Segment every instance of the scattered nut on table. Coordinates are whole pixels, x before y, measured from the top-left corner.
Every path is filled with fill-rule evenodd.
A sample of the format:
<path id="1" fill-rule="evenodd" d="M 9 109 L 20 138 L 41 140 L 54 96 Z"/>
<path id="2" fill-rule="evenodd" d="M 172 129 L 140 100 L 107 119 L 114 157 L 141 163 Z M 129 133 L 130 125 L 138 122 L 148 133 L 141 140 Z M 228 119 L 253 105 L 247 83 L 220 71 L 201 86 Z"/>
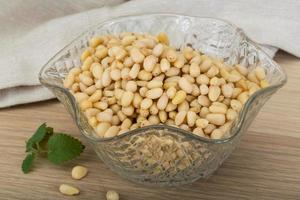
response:
<path id="1" fill-rule="evenodd" d="M 86 167 L 77 165 L 78 166 L 73 167 L 71 174 L 72 178 L 75 179 L 79 179 L 77 180 L 81 179 L 87 175 L 88 171 L 88 169 Z"/>
<path id="2" fill-rule="evenodd" d="M 61 184 L 59 188 L 59 190 L 62 194 L 72 196 L 72 195 L 76 195 L 80 193 L 79 189 L 73 186 L 66 184 Z"/>
<path id="3" fill-rule="evenodd" d="M 88 120 L 89 124 L 93 127 L 98 137 L 112 137 L 140 127 L 162 123 L 180 128 L 199 136 L 214 139 L 220 139 L 226 137 L 234 121 L 238 118 L 239 114 L 249 97 L 259 89 L 268 87 L 267 74 L 262 66 L 251 66 L 247 68 L 238 64 L 233 66 L 204 54 L 188 46 L 179 50 L 169 45 L 169 39 L 165 33 L 161 33 L 156 36 L 145 33 L 139 33 L 125 32 L 118 35 L 105 35 L 92 38 L 87 49 L 81 55 L 82 66 L 71 69 L 65 78 L 64 85 L 74 96 Z"/>
<path id="4" fill-rule="evenodd" d="M 112 190 L 108 190 L 106 194 L 106 199 L 109 200 L 119 200 L 119 195 L 116 191 Z"/>

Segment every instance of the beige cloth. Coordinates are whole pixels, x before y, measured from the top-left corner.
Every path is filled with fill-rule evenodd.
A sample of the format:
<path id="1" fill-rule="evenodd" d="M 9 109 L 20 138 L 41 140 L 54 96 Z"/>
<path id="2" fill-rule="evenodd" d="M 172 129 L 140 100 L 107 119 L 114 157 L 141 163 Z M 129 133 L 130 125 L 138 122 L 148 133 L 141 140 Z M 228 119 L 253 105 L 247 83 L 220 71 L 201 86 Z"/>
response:
<path id="1" fill-rule="evenodd" d="M 53 98 L 53 96 L 48 90 L 41 88 L 38 78 L 38 73 L 41 67 L 57 52 L 83 31 L 103 20 L 118 16 L 134 14 L 160 12 L 179 13 L 188 15 L 217 17 L 230 21 L 243 29 L 250 38 L 262 44 L 272 57 L 278 48 L 280 48 L 300 57 L 300 1 L 292 0 L 280 1 L 282 0 L 254 0 L 242 1 L 234 0 L 230 1 L 218 0 L 140 0 L 130 1 L 114 7 L 106 7 L 100 8 L 103 4 L 104 0 L 88 0 L 84 1 L 74 0 L 68 0 L 56 1 L 46 0 L 42 1 L 30 0 L 23 1 L 19 0 L 10 1 L 0 0 L 0 19 L 1 27 L 5 27 L 0 32 L 1 39 L 0 44 L 0 64 L 2 75 L 0 79 L 0 107 L 4 107 L 24 103 L 39 101 L 45 99 Z M 107 1 L 107 2 L 116 4 L 122 1 Z"/>

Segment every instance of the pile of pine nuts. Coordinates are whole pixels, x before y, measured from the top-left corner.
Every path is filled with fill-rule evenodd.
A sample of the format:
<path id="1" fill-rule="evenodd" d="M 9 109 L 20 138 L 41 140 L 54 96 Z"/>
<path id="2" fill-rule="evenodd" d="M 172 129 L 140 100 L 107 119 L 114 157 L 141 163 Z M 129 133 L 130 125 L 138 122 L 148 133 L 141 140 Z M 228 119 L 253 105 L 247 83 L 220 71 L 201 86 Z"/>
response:
<path id="1" fill-rule="evenodd" d="M 118 35 L 106 35 L 92 38 L 89 42 L 89 46 L 81 55 L 82 66 L 70 70 L 64 81 L 64 87 L 68 88 L 74 96 L 88 120 L 89 124 L 93 127 L 98 137 L 112 137 L 140 127 L 157 124 L 165 124 L 189 131 L 199 136 L 215 139 L 223 138 L 228 131 L 250 95 L 260 89 L 268 86 L 265 70 L 261 67 L 254 67 L 250 70 L 242 65 L 229 66 L 220 60 L 212 58 L 199 52 L 188 46 L 180 50 L 170 46 L 168 36 L 164 33 L 160 33 L 156 36 L 148 34 L 126 32 Z"/>

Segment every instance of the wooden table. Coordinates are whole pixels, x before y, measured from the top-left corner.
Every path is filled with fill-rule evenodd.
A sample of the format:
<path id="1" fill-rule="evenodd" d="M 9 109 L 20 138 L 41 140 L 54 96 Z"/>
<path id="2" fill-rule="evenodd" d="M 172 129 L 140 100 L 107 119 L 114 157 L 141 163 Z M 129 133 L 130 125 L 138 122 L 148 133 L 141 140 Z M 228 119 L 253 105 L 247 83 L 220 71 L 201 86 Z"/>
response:
<path id="1" fill-rule="evenodd" d="M 101 162 L 75 126 L 69 115 L 58 101 L 54 100 L 9 108 L 0 110 L 0 199 L 90 199 L 105 199 L 105 192 L 109 189 L 113 189 L 119 192 L 122 200 L 147 199 L 162 199 L 166 200 L 173 199 L 177 200 L 188 199 L 291 199 L 300 199 L 300 60 L 288 54 L 280 53 L 275 58 L 285 69 L 289 78 L 288 83 L 268 101 L 241 141 L 238 147 L 218 171 L 207 181 L 198 181 L 193 184 L 174 188 L 151 188 L 132 183 L 120 177 L 111 171 Z M 80 158 L 64 166 L 54 166 L 44 159 L 39 159 L 36 163 L 33 171 L 25 175 L 21 172 L 20 165 L 25 155 L 24 151 L 25 140 L 31 136 L 36 127 L 44 122 L 58 130 L 70 133 L 85 142 L 87 148 Z M 80 181 L 74 180 L 70 177 L 71 168 L 76 164 L 86 165 L 90 171 L 87 177 Z M 80 188 L 81 192 L 80 196 L 66 197 L 59 193 L 58 188 L 61 183 L 69 183 Z"/>

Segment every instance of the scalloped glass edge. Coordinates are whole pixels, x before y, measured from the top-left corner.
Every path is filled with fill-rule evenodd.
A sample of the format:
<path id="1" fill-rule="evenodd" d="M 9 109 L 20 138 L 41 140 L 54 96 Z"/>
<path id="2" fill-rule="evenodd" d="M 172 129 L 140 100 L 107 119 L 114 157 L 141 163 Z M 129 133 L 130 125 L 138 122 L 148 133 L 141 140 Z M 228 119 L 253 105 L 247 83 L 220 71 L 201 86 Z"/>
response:
<path id="1" fill-rule="evenodd" d="M 254 42 L 250 39 L 244 34 L 243 30 L 230 23 L 225 20 L 214 18 L 202 17 L 183 15 L 168 13 L 152 13 L 154 14 L 134 15 L 128 15 L 110 19 L 102 22 L 90 28 L 86 31 L 81 34 L 63 48 L 48 61 L 41 69 L 39 73 L 39 79 L 42 85 L 51 88 L 56 89 L 62 92 L 67 96 L 71 103 L 71 105 L 74 110 L 72 118 L 73 117 L 78 127 L 85 137 L 96 143 L 99 142 L 111 141 L 115 141 L 128 136 L 132 136 L 149 129 L 158 129 L 156 130 L 166 129 L 170 131 L 175 131 L 180 134 L 193 139 L 198 140 L 205 143 L 212 143 L 217 144 L 229 142 L 239 134 L 243 134 L 240 131 L 244 123 L 246 116 L 247 112 L 251 109 L 252 103 L 258 98 L 264 94 L 267 93 L 275 92 L 287 82 L 287 76 L 283 69 L 271 58 Z M 60 57 L 62 53 L 70 47 L 74 43 L 81 38 L 87 35 L 92 31 L 102 26 L 113 22 L 122 19 L 128 19 L 134 17 L 141 17 L 145 16 L 168 16 L 181 17 L 205 19 L 211 19 L 219 21 L 225 23 L 229 25 L 237 31 L 244 40 L 246 42 L 251 45 L 267 59 L 280 71 L 282 75 L 281 79 L 278 83 L 269 85 L 269 87 L 261 89 L 252 94 L 244 105 L 235 124 L 231 129 L 230 137 L 225 138 L 221 139 L 210 139 L 198 136 L 188 131 L 178 128 L 166 125 L 152 125 L 137 129 L 129 131 L 121 135 L 119 135 L 109 138 L 97 138 L 93 136 L 84 129 L 82 128 L 81 121 L 83 116 L 79 108 L 73 95 L 69 91 L 69 90 L 58 85 L 51 83 L 42 77 L 45 71 L 53 61 Z M 92 127 L 89 128 L 93 131 Z"/>

